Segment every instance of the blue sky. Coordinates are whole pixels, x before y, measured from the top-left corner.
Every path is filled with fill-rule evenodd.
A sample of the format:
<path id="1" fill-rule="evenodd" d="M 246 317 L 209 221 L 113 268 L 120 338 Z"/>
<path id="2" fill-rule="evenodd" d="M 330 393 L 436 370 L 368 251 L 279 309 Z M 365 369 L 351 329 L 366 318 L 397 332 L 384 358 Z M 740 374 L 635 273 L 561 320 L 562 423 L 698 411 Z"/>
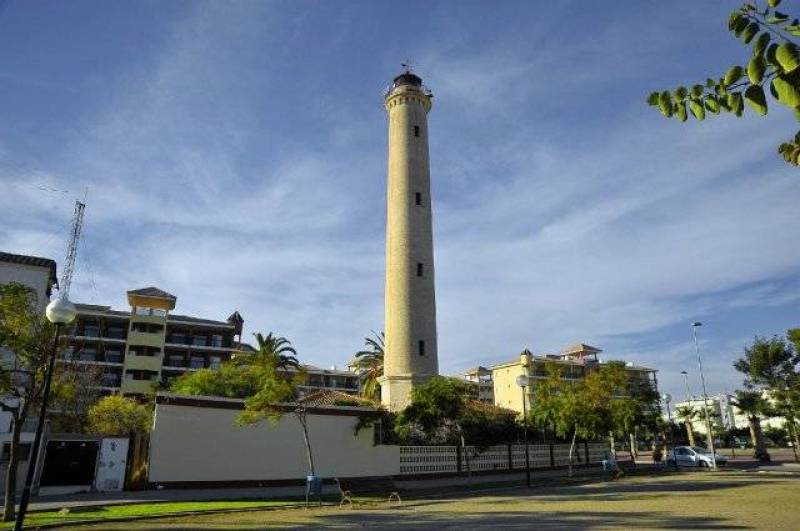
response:
<path id="1" fill-rule="evenodd" d="M 731 390 L 741 382 L 730 366 L 752 336 L 779 334 L 800 323 L 800 175 L 777 158 L 774 147 L 797 128 L 790 113 L 776 107 L 766 119 L 721 117 L 707 124 L 669 122 L 643 103 L 649 91 L 699 81 L 747 58 L 747 51 L 727 33 L 726 18 L 739 2 L 177 2 L 0 2 L 0 249 L 61 259 L 73 200 L 88 190 L 86 228 L 72 300 L 125 308 L 125 290 L 154 284 L 178 296 L 178 312 L 222 319 L 238 308 L 249 332 L 273 330 L 292 339 L 304 360 L 325 366 L 343 365 L 371 330 L 382 328 L 386 125 L 381 92 L 408 58 L 436 96 L 430 120 L 440 364 L 446 373 L 512 358 L 526 345 L 536 352 L 555 352 L 579 340 L 604 348 L 604 356 L 657 367 L 663 389 L 684 396 L 680 369 L 689 370 L 694 392 L 699 385 L 688 323 L 700 320 L 710 391 Z"/>

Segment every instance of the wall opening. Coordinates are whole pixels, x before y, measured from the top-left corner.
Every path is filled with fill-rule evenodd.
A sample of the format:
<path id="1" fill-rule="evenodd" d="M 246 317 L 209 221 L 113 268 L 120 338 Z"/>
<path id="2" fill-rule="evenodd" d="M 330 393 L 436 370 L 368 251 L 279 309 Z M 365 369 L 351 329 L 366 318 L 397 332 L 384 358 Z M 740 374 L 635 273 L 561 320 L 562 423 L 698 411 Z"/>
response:
<path id="1" fill-rule="evenodd" d="M 423 340 L 419 340 L 418 343 L 418 353 L 421 357 L 425 355 L 425 341 Z"/>

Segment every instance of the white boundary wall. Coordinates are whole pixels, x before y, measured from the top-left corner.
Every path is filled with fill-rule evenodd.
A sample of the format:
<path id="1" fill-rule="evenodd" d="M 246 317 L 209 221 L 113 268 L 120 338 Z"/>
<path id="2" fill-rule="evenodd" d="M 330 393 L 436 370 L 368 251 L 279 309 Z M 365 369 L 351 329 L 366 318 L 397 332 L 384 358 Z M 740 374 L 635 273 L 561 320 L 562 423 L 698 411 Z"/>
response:
<path id="1" fill-rule="evenodd" d="M 304 480 L 308 469 L 302 429 L 297 419 L 290 413 L 285 414 L 278 423 L 267 420 L 245 427 L 237 427 L 234 422 L 241 410 L 167 404 L 157 404 L 150 442 L 149 481 L 153 483 L 186 482 L 212 482 Z M 352 477 L 397 475 L 400 471 L 398 446 L 373 446 L 373 428 L 364 428 L 355 436 L 354 431 L 359 418 L 350 412 L 339 414 L 327 410 L 324 414 L 308 413 L 308 429 L 317 472 L 321 477 Z M 330 408 L 342 411 L 349 408 Z"/>

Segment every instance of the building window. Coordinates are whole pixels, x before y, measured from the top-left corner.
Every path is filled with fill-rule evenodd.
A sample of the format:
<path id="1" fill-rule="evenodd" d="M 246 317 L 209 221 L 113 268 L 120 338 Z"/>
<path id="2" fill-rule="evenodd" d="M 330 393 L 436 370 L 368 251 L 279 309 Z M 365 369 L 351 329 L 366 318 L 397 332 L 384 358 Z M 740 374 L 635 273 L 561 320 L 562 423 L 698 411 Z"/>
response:
<path id="1" fill-rule="evenodd" d="M 161 333 L 164 329 L 163 325 L 151 324 L 139 322 L 134 322 L 131 327 L 134 332 L 149 333 Z"/>
<path id="2" fill-rule="evenodd" d="M 418 277 L 422 277 L 423 276 L 424 268 L 423 263 L 417 263 L 417 275 Z"/>
<path id="3" fill-rule="evenodd" d="M 111 363 L 122 363 L 122 354 L 120 350 L 105 350 L 104 356 L 106 362 Z"/>
<path id="4" fill-rule="evenodd" d="M 201 369 L 205 367 L 205 358 L 196 356 L 192 356 L 190 359 L 190 368 L 195 369 Z"/>
<path id="5" fill-rule="evenodd" d="M 418 353 L 421 357 L 425 355 L 425 344 L 424 340 L 419 340 L 418 343 Z"/>
<path id="6" fill-rule="evenodd" d="M 422 204 L 422 195 L 420 192 L 416 192 L 415 195 L 415 203 L 417 206 L 421 206 Z"/>
<path id="7" fill-rule="evenodd" d="M 415 137 L 419 137 L 420 135 L 420 130 L 419 126 L 414 126 L 414 135 Z"/>
<path id="8" fill-rule="evenodd" d="M 192 338 L 192 345 L 197 346 L 207 346 L 207 336 L 193 335 Z"/>
<path id="9" fill-rule="evenodd" d="M 223 347 L 223 336 L 218 334 L 213 334 L 211 337 L 211 346 L 216 347 Z"/>
<path id="10" fill-rule="evenodd" d="M 217 356 L 211 356 L 209 359 L 209 368 L 210 368 L 214 370 L 220 369 L 219 368 L 221 364 L 221 358 Z"/>

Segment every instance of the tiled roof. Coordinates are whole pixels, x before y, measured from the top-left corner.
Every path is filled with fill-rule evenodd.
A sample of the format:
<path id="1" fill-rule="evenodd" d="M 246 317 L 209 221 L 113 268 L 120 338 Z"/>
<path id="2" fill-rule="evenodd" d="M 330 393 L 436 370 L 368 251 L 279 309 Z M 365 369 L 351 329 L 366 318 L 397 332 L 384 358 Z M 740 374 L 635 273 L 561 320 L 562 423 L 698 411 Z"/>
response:
<path id="1" fill-rule="evenodd" d="M 164 291 L 156 287 L 150 286 L 152 287 L 148 287 L 135 290 L 131 290 L 126 293 L 130 294 L 151 297 L 163 298 L 176 300 L 175 296 Z"/>
<path id="2" fill-rule="evenodd" d="M 323 390 L 309 394 L 298 400 L 297 402 L 309 407 L 330 406 L 346 406 L 372 408 L 376 408 L 380 406 L 376 401 L 363 397 L 355 395 L 351 395 L 340 391 L 330 390 Z"/>
<path id="3" fill-rule="evenodd" d="M 561 352 L 563 353 L 586 352 L 594 352 L 598 353 L 603 350 L 583 343 L 579 343 L 571 346 Z"/>
<path id="4" fill-rule="evenodd" d="M 13 254 L 13 253 L 0 252 L 0 261 L 5 262 L 23 265 L 46 268 L 50 269 L 50 281 L 57 286 L 57 268 L 56 263 L 54 260 L 47 258 L 24 255 Z"/>

